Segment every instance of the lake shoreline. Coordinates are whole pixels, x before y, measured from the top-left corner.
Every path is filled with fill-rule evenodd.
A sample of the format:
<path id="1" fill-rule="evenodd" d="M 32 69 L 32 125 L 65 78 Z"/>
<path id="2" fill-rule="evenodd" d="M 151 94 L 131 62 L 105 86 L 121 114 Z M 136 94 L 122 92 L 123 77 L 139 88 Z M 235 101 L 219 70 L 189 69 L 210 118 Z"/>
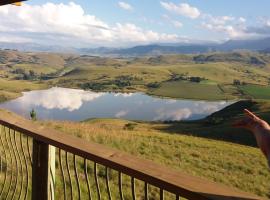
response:
<path id="1" fill-rule="evenodd" d="M 201 119 L 235 102 L 233 101 L 214 101 L 182 99 L 175 99 L 150 95 L 141 92 L 131 93 L 107 92 L 96 92 L 88 90 L 77 89 L 71 88 L 53 87 L 48 89 L 36 90 L 21 93 L 24 95 L 19 98 L 1 103 L 0 107 L 12 110 L 17 113 L 27 115 L 32 109 L 36 110 L 41 118 L 50 119 L 59 119 L 75 121 L 85 120 L 91 118 L 120 118 L 130 120 L 153 121 L 168 121 L 191 120 Z"/>

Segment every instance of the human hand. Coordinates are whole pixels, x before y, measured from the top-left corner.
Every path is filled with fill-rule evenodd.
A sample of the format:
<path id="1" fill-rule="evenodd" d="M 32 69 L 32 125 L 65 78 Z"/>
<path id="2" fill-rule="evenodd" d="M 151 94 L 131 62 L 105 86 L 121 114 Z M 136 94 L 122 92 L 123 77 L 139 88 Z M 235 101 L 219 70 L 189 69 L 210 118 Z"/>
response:
<path id="1" fill-rule="evenodd" d="M 270 128 L 269 124 L 265 121 L 261 119 L 257 116 L 248 110 L 246 109 L 244 110 L 245 114 L 245 117 L 242 119 L 233 123 L 233 125 L 234 127 L 243 128 L 250 130 L 254 135 L 256 139 L 258 145 L 261 150 L 265 156 L 268 160 L 269 168 L 270 166 Z"/>
<path id="2" fill-rule="evenodd" d="M 251 112 L 248 110 L 246 109 L 244 110 L 246 117 L 233 123 L 233 126 L 240 128 L 245 128 L 251 131 L 256 131 L 254 130 L 260 129 L 258 130 L 270 129 L 270 128 L 269 124 L 265 121 L 261 119 Z"/>

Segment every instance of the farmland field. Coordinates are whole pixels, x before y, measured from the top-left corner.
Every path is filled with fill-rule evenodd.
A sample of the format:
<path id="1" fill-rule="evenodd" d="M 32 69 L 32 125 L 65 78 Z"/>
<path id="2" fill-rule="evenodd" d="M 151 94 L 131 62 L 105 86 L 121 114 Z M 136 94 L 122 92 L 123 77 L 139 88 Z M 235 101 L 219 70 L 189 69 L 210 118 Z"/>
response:
<path id="1" fill-rule="evenodd" d="M 249 95 L 253 98 L 258 99 L 269 99 L 270 97 L 270 86 L 266 86 L 252 85 L 245 85 L 240 87 L 242 91 L 248 95 Z"/>
<path id="2" fill-rule="evenodd" d="M 176 98 L 193 99 L 199 99 L 216 100 L 227 99 L 231 99 L 234 97 L 231 95 L 227 95 L 222 91 L 220 89 L 216 84 L 191 83 L 180 81 L 177 81 L 173 82 L 169 82 L 161 84 L 161 87 L 157 89 L 151 91 L 148 93 L 160 96 L 172 97 Z"/>

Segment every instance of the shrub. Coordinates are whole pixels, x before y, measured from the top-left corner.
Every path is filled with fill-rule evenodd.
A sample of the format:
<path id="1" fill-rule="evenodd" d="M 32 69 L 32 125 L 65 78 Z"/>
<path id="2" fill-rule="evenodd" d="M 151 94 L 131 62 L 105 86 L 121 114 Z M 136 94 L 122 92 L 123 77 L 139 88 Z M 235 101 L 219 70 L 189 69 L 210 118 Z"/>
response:
<path id="1" fill-rule="evenodd" d="M 135 123 L 129 123 L 125 124 L 125 125 L 123 129 L 126 130 L 134 130 L 136 125 L 138 124 Z"/>

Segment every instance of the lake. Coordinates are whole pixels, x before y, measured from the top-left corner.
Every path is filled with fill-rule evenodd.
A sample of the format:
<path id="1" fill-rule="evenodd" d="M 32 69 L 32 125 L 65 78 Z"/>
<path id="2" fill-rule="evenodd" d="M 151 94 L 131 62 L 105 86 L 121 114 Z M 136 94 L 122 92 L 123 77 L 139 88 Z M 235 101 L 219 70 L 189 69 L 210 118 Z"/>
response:
<path id="1" fill-rule="evenodd" d="M 55 87 L 45 90 L 43 90 L 24 92 L 22 97 L 9 101 L 0 104 L 0 108 L 8 109 L 25 117 L 29 118 L 29 112 L 33 109 L 36 111 L 38 119 L 67 120 L 80 121 L 91 118 L 117 118 L 133 120 L 159 121 L 172 120 L 193 120 L 203 118 L 231 104 L 233 102 L 219 101 L 214 102 L 187 100 L 179 100 L 155 97 L 140 93 L 116 93 L 84 91 L 84 90 Z"/>

